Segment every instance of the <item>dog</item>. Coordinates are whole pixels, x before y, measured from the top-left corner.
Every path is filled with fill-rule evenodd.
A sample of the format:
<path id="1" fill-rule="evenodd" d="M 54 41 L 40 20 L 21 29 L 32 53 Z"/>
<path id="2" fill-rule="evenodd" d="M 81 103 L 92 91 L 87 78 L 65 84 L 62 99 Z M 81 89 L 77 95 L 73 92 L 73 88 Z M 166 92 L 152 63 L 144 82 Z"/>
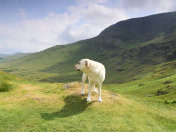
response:
<path id="1" fill-rule="evenodd" d="M 88 59 L 83 59 L 79 61 L 74 67 L 76 70 L 81 71 L 83 72 L 82 81 L 82 89 L 81 94 L 84 94 L 84 84 L 88 76 L 89 83 L 88 94 L 87 100 L 88 102 L 91 101 L 91 90 L 93 86 L 94 88 L 95 93 L 97 90 L 95 89 L 95 85 L 97 86 L 98 90 L 98 101 L 101 102 L 102 102 L 101 95 L 101 90 L 103 81 L 104 83 L 106 71 L 104 65 L 98 62 Z"/>

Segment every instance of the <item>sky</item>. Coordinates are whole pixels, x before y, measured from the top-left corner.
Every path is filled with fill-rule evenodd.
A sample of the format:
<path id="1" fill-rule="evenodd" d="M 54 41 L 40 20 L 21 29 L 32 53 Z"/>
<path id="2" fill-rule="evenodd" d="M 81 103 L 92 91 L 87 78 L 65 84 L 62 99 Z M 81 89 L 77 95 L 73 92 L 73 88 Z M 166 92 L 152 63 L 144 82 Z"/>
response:
<path id="1" fill-rule="evenodd" d="M 118 22 L 124 20 L 137 17 L 141 17 L 153 14 L 161 13 L 165 12 L 176 11 L 176 0 L 0 0 L 0 53 L 6 53 L 6 54 L 18 52 L 28 53 L 31 52 L 37 52 L 56 45 L 60 45 L 67 44 L 97 36 L 103 30 L 109 26 Z"/>

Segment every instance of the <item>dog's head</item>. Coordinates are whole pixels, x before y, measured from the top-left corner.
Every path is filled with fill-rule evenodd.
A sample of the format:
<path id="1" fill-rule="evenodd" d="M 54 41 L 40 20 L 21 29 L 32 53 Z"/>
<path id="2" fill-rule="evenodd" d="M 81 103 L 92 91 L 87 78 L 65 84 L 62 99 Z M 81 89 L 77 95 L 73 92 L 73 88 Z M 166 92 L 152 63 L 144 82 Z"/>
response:
<path id="1" fill-rule="evenodd" d="M 91 63 L 89 59 L 83 59 L 79 61 L 78 64 L 77 64 L 74 66 L 75 70 L 82 71 L 90 67 L 91 65 Z"/>

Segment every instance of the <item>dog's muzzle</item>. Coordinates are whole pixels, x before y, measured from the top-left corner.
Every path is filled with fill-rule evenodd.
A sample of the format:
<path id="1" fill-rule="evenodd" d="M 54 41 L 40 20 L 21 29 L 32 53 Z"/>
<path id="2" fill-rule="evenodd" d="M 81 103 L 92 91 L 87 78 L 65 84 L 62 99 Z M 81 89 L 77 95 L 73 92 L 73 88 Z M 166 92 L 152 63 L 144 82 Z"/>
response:
<path id="1" fill-rule="evenodd" d="M 77 69 L 75 65 L 74 67 L 74 70 L 80 71 L 80 69 Z"/>

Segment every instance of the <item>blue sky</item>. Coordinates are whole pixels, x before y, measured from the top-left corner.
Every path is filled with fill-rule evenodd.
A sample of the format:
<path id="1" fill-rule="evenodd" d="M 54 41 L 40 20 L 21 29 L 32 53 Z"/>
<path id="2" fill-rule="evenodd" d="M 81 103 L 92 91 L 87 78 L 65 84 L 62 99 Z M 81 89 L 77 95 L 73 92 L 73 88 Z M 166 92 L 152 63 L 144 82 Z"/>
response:
<path id="1" fill-rule="evenodd" d="M 176 0 L 0 0 L 0 53 L 30 52 L 35 52 L 40 51 L 55 45 L 66 44 L 96 36 L 104 29 L 109 26 L 119 21 L 131 18 L 144 16 L 159 13 L 172 11 L 176 11 Z"/>
<path id="2" fill-rule="evenodd" d="M 39 18 L 42 18 L 46 16 L 46 14 L 50 12 L 54 12 L 58 14 L 61 13 L 63 13 L 67 11 L 67 7 L 71 6 L 75 4 L 76 4 L 75 0 L 0 0 L 0 15 L 1 21 L 9 23 L 9 21 L 13 21 L 16 22 L 22 19 L 16 14 L 20 13 L 20 9 L 23 9 L 27 14 L 26 13 L 27 19 Z"/>

